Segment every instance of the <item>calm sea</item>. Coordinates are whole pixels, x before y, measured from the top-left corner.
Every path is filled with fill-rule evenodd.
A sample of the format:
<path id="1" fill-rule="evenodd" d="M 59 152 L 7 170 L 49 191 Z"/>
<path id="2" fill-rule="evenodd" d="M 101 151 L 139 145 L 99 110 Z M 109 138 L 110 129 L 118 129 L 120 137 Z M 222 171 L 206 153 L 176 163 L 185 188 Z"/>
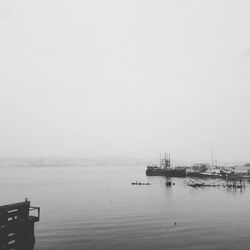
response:
<path id="1" fill-rule="evenodd" d="M 147 177 L 145 173 L 146 165 L 139 162 L 103 162 L 63 160 L 57 161 L 48 160 L 30 161 L 0 161 L 0 189 L 1 205 L 21 201 L 28 197 L 32 205 L 41 206 L 41 220 L 35 226 L 36 243 L 35 250 L 56 250 L 103 249 L 130 250 L 175 249 L 250 249 L 250 185 L 242 191 L 231 191 L 224 188 L 194 188 L 187 186 L 185 178 L 172 178 L 176 185 L 171 187 L 165 187 L 165 177 Z M 149 186 L 132 186 L 131 182 L 136 180 L 153 183 Z"/>

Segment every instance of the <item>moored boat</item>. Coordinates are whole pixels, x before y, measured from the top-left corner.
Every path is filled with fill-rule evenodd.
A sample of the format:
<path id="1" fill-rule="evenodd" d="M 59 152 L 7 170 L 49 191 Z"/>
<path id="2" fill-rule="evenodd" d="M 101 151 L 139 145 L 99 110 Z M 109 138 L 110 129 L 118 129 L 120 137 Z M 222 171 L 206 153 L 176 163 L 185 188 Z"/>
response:
<path id="1" fill-rule="evenodd" d="M 148 176 L 158 176 L 175 177 L 186 177 L 186 169 L 184 168 L 175 168 L 171 167 L 170 162 L 170 156 L 169 154 L 167 158 L 165 153 L 165 158 L 160 160 L 160 165 L 159 167 L 155 165 L 149 166 L 147 167 L 146 174 Z"/>

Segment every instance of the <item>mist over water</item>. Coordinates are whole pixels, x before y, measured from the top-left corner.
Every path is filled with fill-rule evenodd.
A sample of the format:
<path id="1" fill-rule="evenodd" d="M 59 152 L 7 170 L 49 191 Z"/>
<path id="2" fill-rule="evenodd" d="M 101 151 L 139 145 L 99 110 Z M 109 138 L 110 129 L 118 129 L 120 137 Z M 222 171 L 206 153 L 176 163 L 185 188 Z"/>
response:
<path id="1" fill-rule="evenodd" d="M 195 189 L 186 185 L 186 178 L 172 178 L 175 186 L 165 187 L 165 177 L 149 177 L 145 175 L 146 165 L 121 162 L 120 164 L 116 162 L 108 164 L 94 164 L 78 162 L 77 160 L 57 163 L 54 167 L 51 160 L 48 166 L 45 160 L 37 166 L 28 166 L 0 167 L 0 193 L 2 205 L 23 200 L 26 196 L 31 200 L 31 204 L 41 206 L 41 220 L 35 226 L 36 244 L 34 249 L 39 250 L 52 249 L 56 250 L 102 249 L 189 249 L 249 249 L 250 208 L 249 183 L 244 191 L 231 191 L 224 188 L 208 188 Z M 132 186 L 131 181 L 151 182 L 151 186 Z"/>
<path id="2" fill-rule="evenodd" d="M 0 96 L 1 130 L 0 151 L 0 158 L 29 157 L 90 157 L 94 158 L 109 157 L 157 157 L 160 152 L 168 151 L 182 161 L 210 161 L 210 147 L 214 147 L 216 159 L 221 163 L 236 161 L 249 162 L 250 132 L 249 98 L 250 88 L 249 81 L 250 1 L 215 0 L 207 1 L 188 0 L 129 0 L 122 2 L 112 0 L 74 1 L 45 0 L 40 2 L 27 0 L 19 1 L 0 1 L 0 77 L 1 87 Z"/>
<path id="3" fill-rule="evenodd" d="M 230 166 L 249 162 L 250 134 L 250 76 L 249 72 L 250 60 L 250 1 L 216 0 L 205 1 L 189 0 L 136 0 L 116 1 L 112 0 L 72 1 L 45 0 L 41 1 L 23 0 L 0 1 L 0 179 L 0 201 L 2 205 L 22 201 L 28 197 L 33 205 L 41 206 L 41 221 L 36 224 L 36 250 L 102 250 L 198 249 L 250 249 L 250 207 L 249 184 L 243 192 L 234 192 L 221 188 L 208 188 L 194 189 L 187 186 L 184 179 L 171 179 L 177 184 L 167 189 L 164 177 L 145 177 L 146 165 L 159 162 L 159 153 L 171 152 L 171 160 L 176 166 L 192 164 L 196 162 L 211 163 L 211 147 L 214 153 L 213 158 L 217 164 Z M 132 186 L 131 182 L 136 180 L 153 183 L 149 186 Z"/>

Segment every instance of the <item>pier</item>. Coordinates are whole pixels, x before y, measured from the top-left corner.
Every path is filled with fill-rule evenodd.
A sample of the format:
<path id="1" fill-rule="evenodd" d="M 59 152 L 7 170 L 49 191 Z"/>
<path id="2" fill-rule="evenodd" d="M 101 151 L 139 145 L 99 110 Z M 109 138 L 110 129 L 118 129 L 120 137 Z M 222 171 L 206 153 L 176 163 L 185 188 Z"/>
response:
<path id="1" fill-rule="evenodd" d="M 229 176 L 226 180 L 226 187 L 235 189 L 239 188 L 240 189 L 245 188 L 245 181 L 242 177 L 234 175 L 235 176 Z"/>
<path id="2" fill-rule="evenodd" d="M 30 206 L 30 202 L 26 198 L 25 201 L 8 205 L 0 206 L 0 250 L 33 250 L 35 242 L 34 227 L 35 222 L 38 222 L 40 218 L 40 208 L 38 207 Z"/>

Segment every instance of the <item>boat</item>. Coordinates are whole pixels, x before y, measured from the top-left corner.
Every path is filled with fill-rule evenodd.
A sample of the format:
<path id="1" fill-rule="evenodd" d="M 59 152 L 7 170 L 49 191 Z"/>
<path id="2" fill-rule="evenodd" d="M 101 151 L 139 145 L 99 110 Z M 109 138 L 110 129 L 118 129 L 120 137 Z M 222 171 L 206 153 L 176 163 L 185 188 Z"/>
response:
<path id="1" fill-rule="evenodd" d="M 226 177 L 226 173 L 225 173 L 221 170 L 217 168 L 211 168 L 206 171 L 204 172 L 191 171 L 187 173 L 187 176 L 191 177 L 206 178 L 224 178 Z"/>
<path id="2" fill-rule="evenodd" d="M 186 169 L 184 168 L 172 168 L 171 166 L 170 159 L 170 155 L 166 156 L 166 153 L 164 159 L 160 159 L 160 166 L 158 167 L 157 165 L 147 166 L 146 175 L 149 176 L 158 176 L 175 177 L 186 177 Z"/>
<path id="3" fill-rule="evenodd" d="M 214 178 L 222 178 L 223 176 L 221 171 L 220 170 L 220 169 L 213 168 L 211 169 L 210 169 L 204 172 L 200 173 L 201 175 L 201 176 L 205 177 Z"/>
<path id="4" fill-rule="evenodd" d="M 211 183 L 203 182 L 198 181 L 193 179 L 190 179 L 187 183 L 188 186 L 195 187 L 216 187 L 225 186 L 225 184 L 218 182 Z"/>
<path id="5" fill-rule="evenodd" d="M 188 186 L 195 187 L 201 187 L 205 186 L 205 183 L 189 183 Z"/>
<path id="6" fill-rule="evenodd" d="M 148 183 L 139 182 L 138 181 L 130 183 L 133 185 L 151 185 L 151 184 L 147 182 Z"/>
<path id="7" fill-rule="evenodd" d="M 164 184 L 167 186 L 172 186 L 172 182 L 170 181 L 168 181 Z"/>

